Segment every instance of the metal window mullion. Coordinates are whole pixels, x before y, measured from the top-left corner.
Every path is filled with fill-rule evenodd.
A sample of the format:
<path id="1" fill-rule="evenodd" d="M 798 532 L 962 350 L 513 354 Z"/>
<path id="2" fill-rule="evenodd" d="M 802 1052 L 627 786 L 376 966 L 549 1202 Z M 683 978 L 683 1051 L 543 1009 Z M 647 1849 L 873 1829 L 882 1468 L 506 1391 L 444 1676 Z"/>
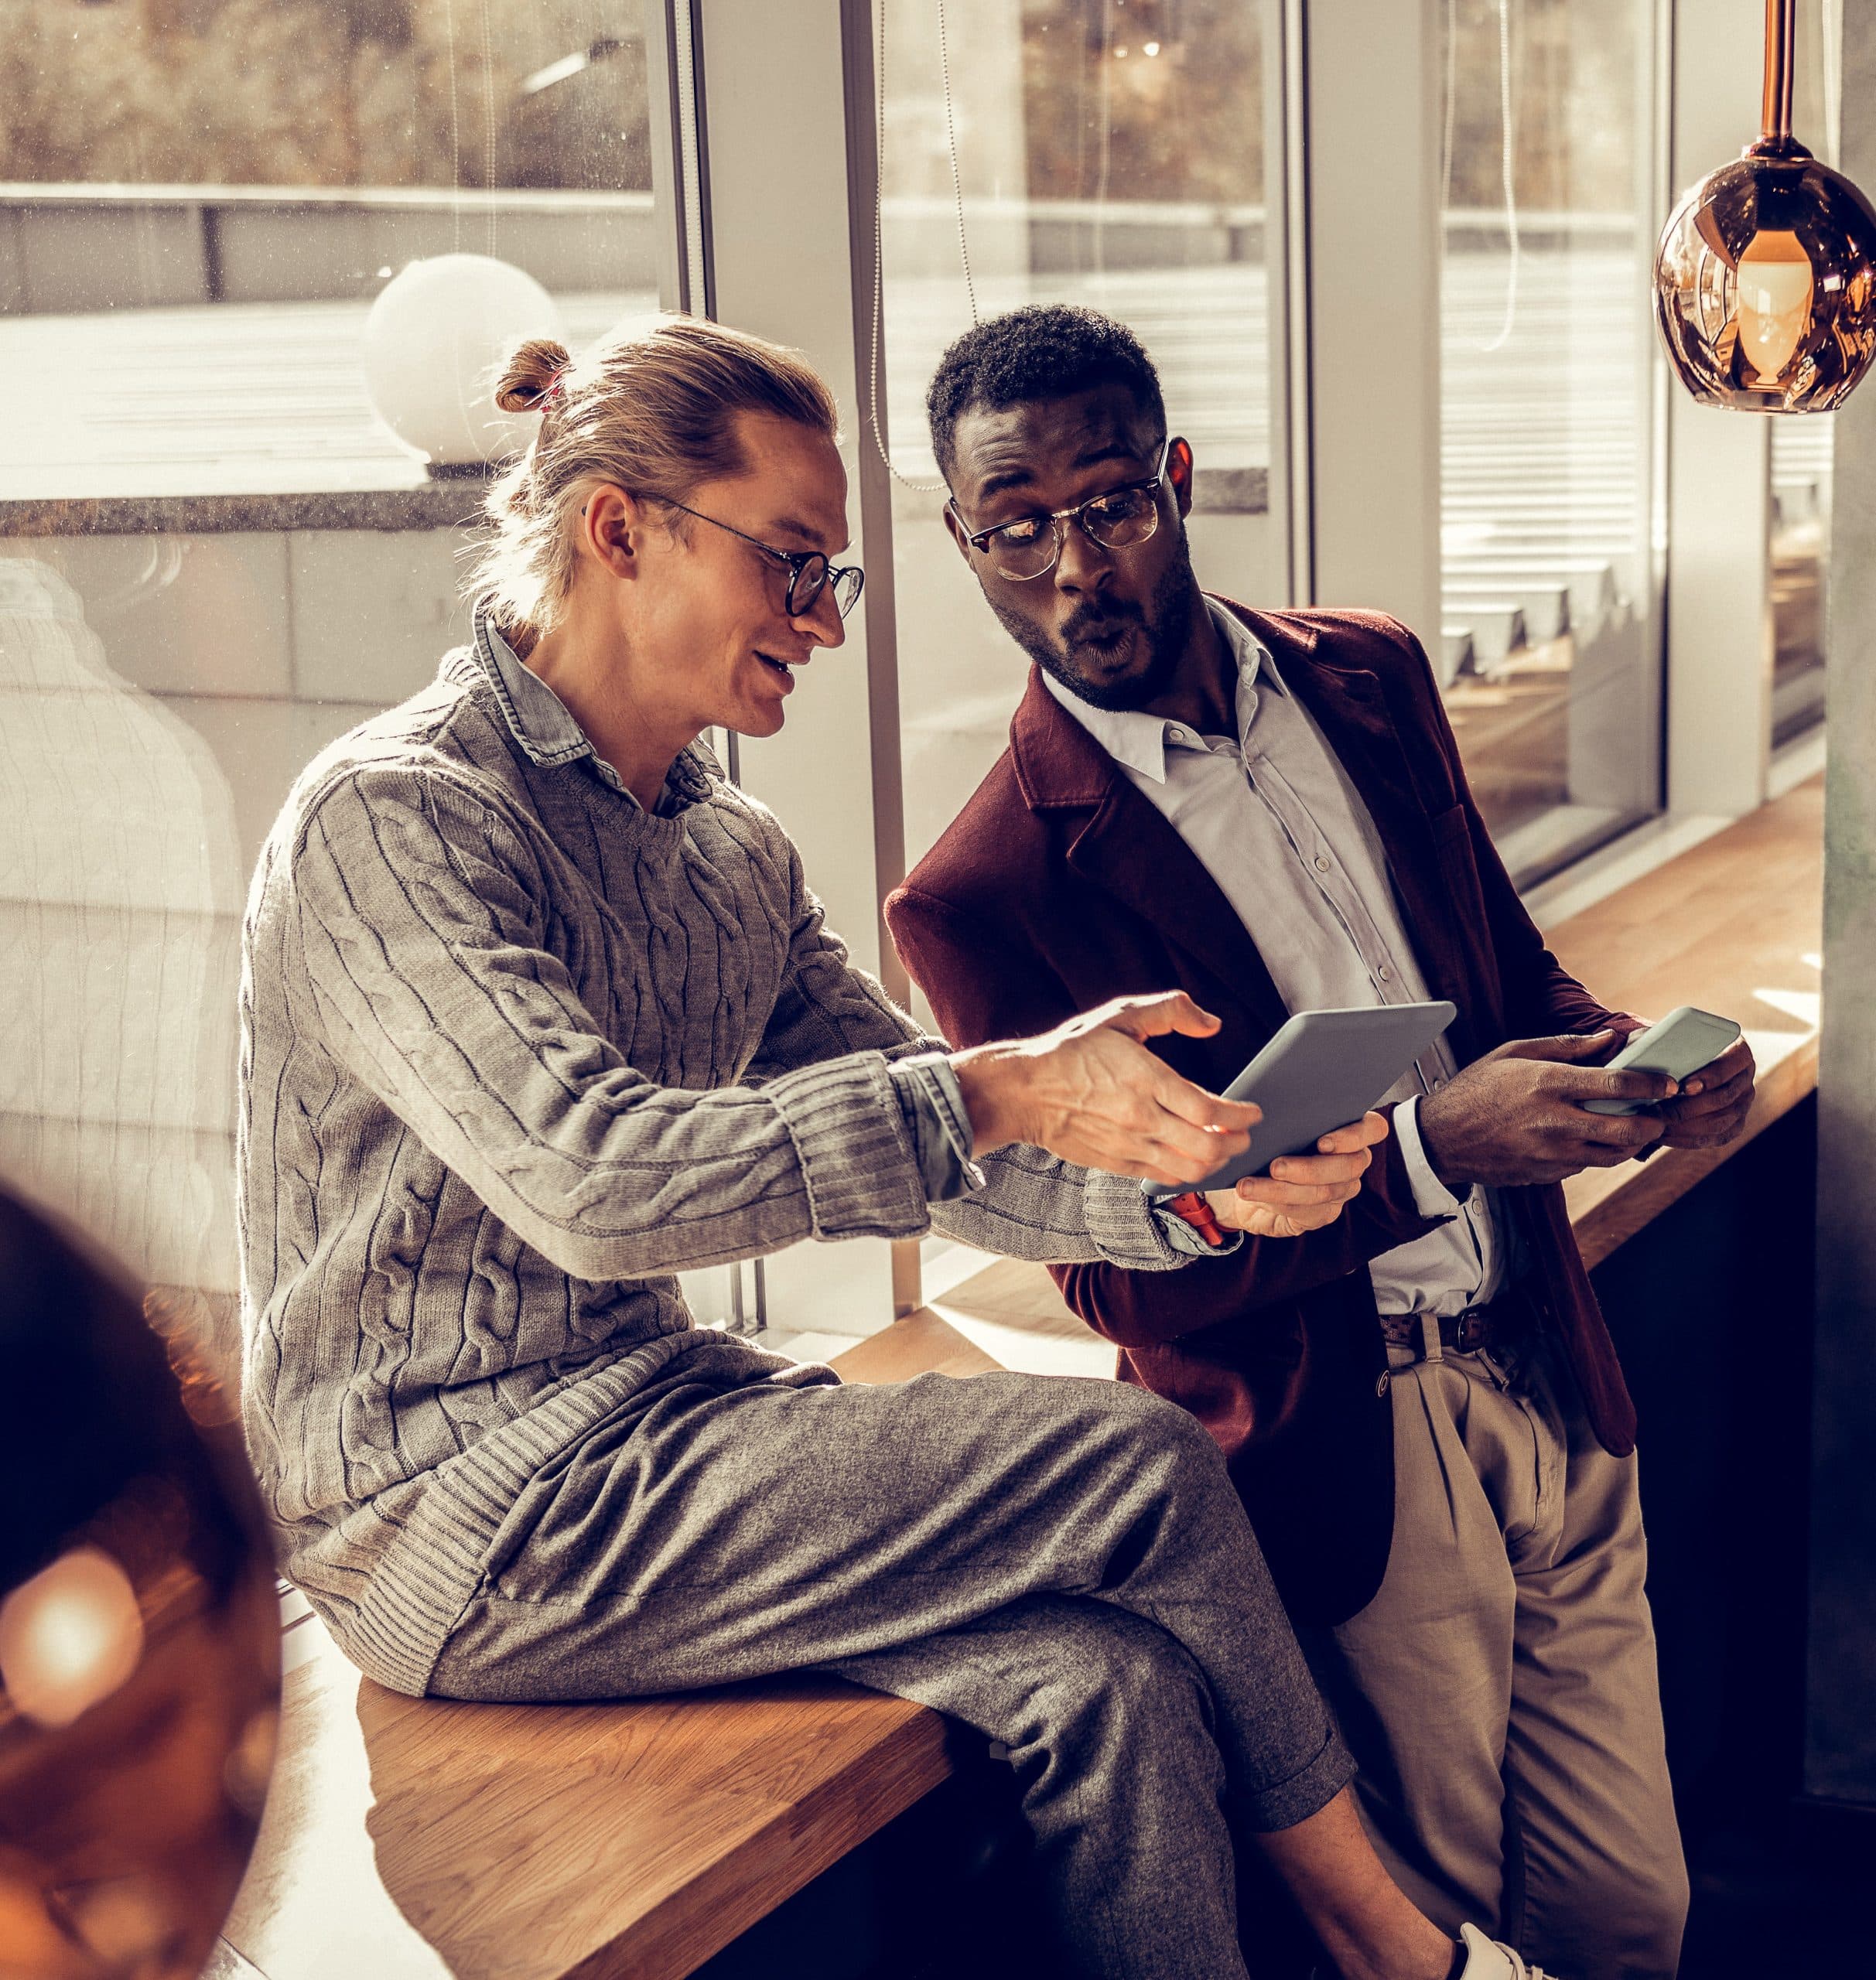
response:
<path id="1" fill-rule="evenodd" d="M 1645 574 L 1645 596 L 1636 602 L 1649 630 L 1644 651 L 1655 675 L 1649 704 L 1656 724 L 1651 807 L 1657 813 L 1666 811 L 1669 802 L 1669 665 L 1667 606 L 1670 517 L 1670 393 L 1674 387 L 1664 351 L 1652 325 L 1653 251 L 1673 201 L 1674 73 L 1674 18 L 1676 0 L 1652 0 L 1648 73 L 1640 97 L 1647 112 L 1639 149 L 1642 181 L 1638 194 L 1645 233 L 1636 306 L 1647 323 L 1648 400 L 1641 568 Z"/>
<path id="2" fill-rule="evenodd" d="M 1667 807 L 1676 814 L 1740 816 L 1765 801 L 1770 756 L 1772 661 L 1770 422 L 1764 418 L 1714 411 L 1676 387 L 1669 391 L 1666 633 Z M 1683 188 L 1732 154 L 1751 129 L 1762 77 L 1763 9 L 1759 0 L 1703 0 L 1673 9 L 1671 176 Z"/>
<path id="3" fill-rule="evenodd" d="M 677 161 L 684 189 L 683 211 L 686 306 L 692 313 L 711 317 L 716 314 L 710 227 L 704 70 L 696 16 L 699 0 L 671 0 Z"/>
<path id="4" fill-rule="evenodd" d="M 710 306 L 717 319 L 801 351 L 828 381 L 842 411 L 856 548 L 869 578 L 843 650 L 816 665 L 813 691 L 791 704 L 786 727 L 740 751 L 740 781 L 776 813 L 795 839 L 815 889 L 863 967 L 891 971 L 890 950 L 880 930 L 880 900 L 902 866 L 890 490 L 872 480 L 866 412 L 873 136 L 871 24 L 863 0 L 691 0 L 689 12 L 708 87 L 701 142 L 707 187 Z M 906 1292 L 906 1275 L 867 1246 L 826 1272 L 789 1248 L 764 1267 L 768 1323 L 817 1331 L 860 1332 L 889 1319 Z"/>
<path id="5" fill-rule="evenodd" d="M 1266 143 L 1264 203 L 1266 306 L 1271 358 L 1271 514 L 1281 531 L 1289 605 L 1302 608 L 1314 603 L 1307 122 L 1307 19 L 1306 0 L 1264 0 Z"/>
<path id="6" fill-rule="evenodd" d="M 1293 284 L 1301 251 L 1302 294 L 1290 302 L 1290 343 L 1303 343 L 1302 368 L 1291 359 L 1292 405 L 1307 410 L 1293 415 L 1292 459 L 1307 469 L 1308 601 L 1376 606 L 1400 616 L 1437 651 L 1440 626 L 1440 377 L 1436 12 L 1431 0 L 1386 0 L 1358 9 L 1318 0 L 1294 0 L 1286 15 L 1286 109 Z"/>
<path id="7" fill-rule="evenodd" d="M 709 213 L 707 125 L 698 0 L 651 0 L 644 13 L 648 80 L 652 91 L 650 122 L 654 184 L 661 218 L 658 261 L 660 303 L 665 309 L 709 317 L 715 315 L 714 275 Z"/>

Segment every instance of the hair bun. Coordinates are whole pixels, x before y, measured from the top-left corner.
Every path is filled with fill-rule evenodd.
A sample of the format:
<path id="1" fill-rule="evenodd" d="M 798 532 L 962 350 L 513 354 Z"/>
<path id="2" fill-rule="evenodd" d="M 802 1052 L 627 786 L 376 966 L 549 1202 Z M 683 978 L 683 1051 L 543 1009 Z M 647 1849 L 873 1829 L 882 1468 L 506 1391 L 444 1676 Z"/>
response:
<path id="1" fill-rule="evenodd" d="M 553 340 L 531 340 L 521 344 L 511 356 L 501 373 L 494 392 L 495 404 L 504 411 L 518 412 L 538 410 L 572 359 L 565 346 Z"/>

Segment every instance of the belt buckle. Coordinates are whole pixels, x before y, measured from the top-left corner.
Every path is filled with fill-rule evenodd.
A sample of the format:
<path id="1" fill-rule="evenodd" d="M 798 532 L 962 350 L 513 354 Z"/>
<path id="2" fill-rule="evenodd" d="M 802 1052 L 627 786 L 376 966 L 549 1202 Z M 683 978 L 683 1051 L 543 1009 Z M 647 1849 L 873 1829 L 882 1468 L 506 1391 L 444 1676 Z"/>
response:
<path id="1" fill-rule="evenodd" d="M 1491 1346 L 1494 1332 L 1491 1309 L 1487 1306 L 1473 1306 L 1463 1310 L 1452 1322 L 1453 1345 L 1456 1351 L 1468 1354 L 1478 1352 Z"/>

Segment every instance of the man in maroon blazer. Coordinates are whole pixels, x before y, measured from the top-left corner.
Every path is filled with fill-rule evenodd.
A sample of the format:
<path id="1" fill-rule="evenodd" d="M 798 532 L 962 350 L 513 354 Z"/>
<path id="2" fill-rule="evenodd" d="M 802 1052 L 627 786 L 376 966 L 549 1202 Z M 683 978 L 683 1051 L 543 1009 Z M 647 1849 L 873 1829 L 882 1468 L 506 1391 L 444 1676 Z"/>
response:
<path id="1" fill-rule="evenodd" d="M 896 945 L 955 1043 L 1035 1033 L 1116 993 L 1181 987 L 1224 1020 L 1215 1037 L 1164 1042 L 1178 1071 L 1221 1091 L 1294 1009 L 1450 998 L 1459 1017 L 1396 1090 L 1367 1186 L 1338 1224 L 1292 1241 L 1251 1241 L 1205 1274 L 1148 1275 L 1102 1265 L 1054 1268 L 1070 1307 L 1120 1348 L 1118 1374 L 1190 1408 L 1223 1446 L 1269 1559 L 1362 1769 L 1363 1810 L 1391 1870 L 1436 1921 L 1482 1917 L 1575 1980 L 1673 1975 L 1687 1896 L 1662 1744 L 1628 1391 L 1567 1224 L 1560 1179 L 1652 1147 L 1729 1139 L 1751 1104 L 1754 1068 L 1743 1043 L 1686 1084 L 1601 1067 L 1639 1020 L 1607 1009 L 1551 956 L 1513 889 L 1472 799 L 1430 667 L 1411 632 L 1373 613 L 1252 611 L 1200 590 L 1187 545 L 1193 455 L 1167 428 L 1156 374 L 1132 334 L 1093 312 L 1039 306 L 981 324 L 946 353 L 929 394 L 935 446 L 952 493 L 946 522 L 996 616 L 1035 662 L 1005 753 L 886 910 Z M 1585 1111 L 1581 1101 L 1615 1096 L 1650 1107 L 1632 1117 Z"/>

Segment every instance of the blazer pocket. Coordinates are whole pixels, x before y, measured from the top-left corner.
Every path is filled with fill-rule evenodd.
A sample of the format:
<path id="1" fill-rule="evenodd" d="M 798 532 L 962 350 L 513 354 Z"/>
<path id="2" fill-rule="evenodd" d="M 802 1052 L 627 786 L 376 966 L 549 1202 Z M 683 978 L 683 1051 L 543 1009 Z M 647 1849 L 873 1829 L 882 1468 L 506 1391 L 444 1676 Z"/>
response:
<path id="1" fill-rule="evenodd" d="M 1482 930 L 1488 925 L 1484 894 L 1466 806 L 1461 803 L 1439 813 L 1430 821 L 1437 870 L 1454 912 L 1463 924 Z"/>
<path id="2" fill-rule="evenodd" d="M 1469 840 L 1469 822 L 1465 806 L 1461 803 L 1434 814 L 1430 821 L 1433 836 L 1443 854 L 1449 843 L 1457 839 Z"/>

